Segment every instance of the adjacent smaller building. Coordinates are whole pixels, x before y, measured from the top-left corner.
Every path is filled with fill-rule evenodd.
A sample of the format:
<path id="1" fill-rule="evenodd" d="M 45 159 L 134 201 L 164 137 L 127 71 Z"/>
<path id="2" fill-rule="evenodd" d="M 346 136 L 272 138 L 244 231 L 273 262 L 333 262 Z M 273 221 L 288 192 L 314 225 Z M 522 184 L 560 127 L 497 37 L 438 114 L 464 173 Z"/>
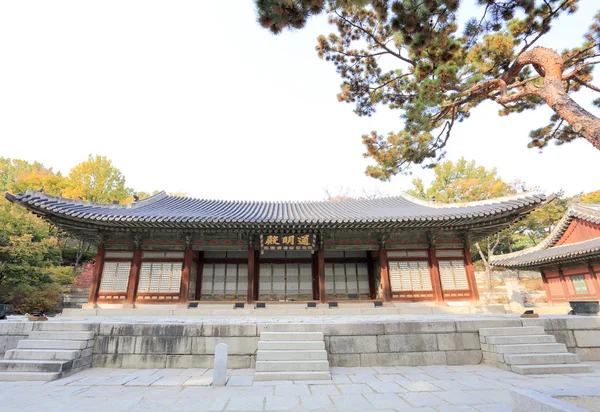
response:
<path id="1" fill-rule="evenodd" d="M 513 269 L 530 270 L 537 270 L 541 272 L 547 296 L 553 302 L 566 302 L 570 300 L 595 300 L 600 299 L 600 285 L 597 277 L 600 272 L 600 204 L 589 204 L 579 203 L 571 206 L 548 237 L 534 247 L 517 252 L 494 257 L 490 262 L 494 265 Z"/>

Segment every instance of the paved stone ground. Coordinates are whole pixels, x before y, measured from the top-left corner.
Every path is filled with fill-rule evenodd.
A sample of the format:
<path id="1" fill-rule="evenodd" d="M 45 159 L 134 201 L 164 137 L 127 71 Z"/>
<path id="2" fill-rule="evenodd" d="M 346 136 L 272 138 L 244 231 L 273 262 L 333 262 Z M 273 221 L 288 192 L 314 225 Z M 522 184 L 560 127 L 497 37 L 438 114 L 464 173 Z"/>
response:
<path id="1" fill-rule="evenodd" d="M 93 368 L 54 382 L 0 382 L 0 410 L 7 411 L 231 411 L 337 410 L 447 412 L 456 411 L 510 411 L 510 388 L 531 389 L 542 392 L 573 388 L 600 388 L 600 362 L 586 362 L 594 367 L 594 373 L 584 374 L 522 376 L 483 365 L 465 366 L 377 367 L 331 368 L 333 381 L 253 382 L 253 370 L 231 370 L 226 387 L 209 387 L 212 371 L 205 369 L 147 369 L 141 370 Z"/>

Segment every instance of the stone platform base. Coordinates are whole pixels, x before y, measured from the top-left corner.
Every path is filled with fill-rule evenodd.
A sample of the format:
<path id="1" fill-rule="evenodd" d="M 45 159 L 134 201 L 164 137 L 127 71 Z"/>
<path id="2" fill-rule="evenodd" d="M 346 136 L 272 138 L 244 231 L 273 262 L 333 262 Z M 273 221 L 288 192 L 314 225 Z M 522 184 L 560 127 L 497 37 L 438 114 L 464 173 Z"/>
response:
<path id="1" fill-rule="evenodd" d="M 557 341 L 565 344 L 569 352 L 578 353 L 582 361 L 600 360 L 600 317 L 556 316 L 542 316 L 537 319 L 522 319 L 517 315 L 436 314 L 408 315 L 380 315 L 313 316 L 206 316 L 202 317 L 176 316 L 105 317 L 95 316 L 86 319 L 61 317 L 51 318 L 45 324 L 58 323 L 76 328 L 84 322 L 96 332 L 91 366 L 118 368 L 199 368 L 212 367 L 215 347 L 219 342 L 229 345 L 229 368 L 255 368 L 260 332 L 322 332 L 330 366 L 411 366 L 434 365 L 472 365 L 482 362 L 482 352 L 479 334 L 480 328 L 531 326 L 543 326 L 546 332 L 555 336 Z M 15 348 L 19 338 L 28 335 L 37 322 L 0 322 L 0 352 Z"/>
<path id="2" fill-rule="evenodd" d="M 425 315 L 448 314 L 501 314 L 510 313 L 510 307 L 508 313 L 506 306 L 502 304 L 487 305 L 476 303 L 463 302 L 446 305 L 437 305 L 433 303 L 422 302 L 416 303 L 402 303 L 396 302 L 386 303 L 379 307 L 375 307 L 373 302 L 340 302 L 337 307 L 330 308 L 328 304 L 319 304 L 314 308 L 308 308 L 305 303 L 268 303 L 265 308 L 257 308 L 253 305 L 247 305 L 243 308 L 234 309 L 234 305 L 230 303 L 225 304 L 213 303 L 200 304 L 193 308 L 188 308 L 186 304 L 162 305 L 136 305 L 136 307 L 126 307 L 112 304 L 108 305 L 85 305 L 83 309 L 63 309 L 62 317 L 124 316 L 194 316 L 230 316 L 234 317 L 249 316 L 323 316 L 384 315 Z"/>

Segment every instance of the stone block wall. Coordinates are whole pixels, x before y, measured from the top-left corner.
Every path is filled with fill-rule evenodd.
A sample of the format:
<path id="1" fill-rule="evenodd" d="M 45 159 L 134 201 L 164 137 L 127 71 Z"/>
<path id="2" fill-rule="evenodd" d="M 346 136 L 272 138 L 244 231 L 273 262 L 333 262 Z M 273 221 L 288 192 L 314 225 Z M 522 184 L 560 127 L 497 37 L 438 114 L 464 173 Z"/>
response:
<path id="1" fill-rule="evenodd" d="M 433 365 L 469 365 L 482 363 L 482 353 L 479 340 L 478 328 L 482 327 L 479 321 L 448 321 L 424 321 L 385 323 L 357 324 L 341 327 L 335 327 L 341 325 L 330 325 L 324 329 L 326 346 L 331 366 L 410 366 Z M 485 322 L 489 327 L 520 326 L 519 320 L 489 320 Z"/>
<path id="2" fill-rule="evenodd" d="M 557 342 L 565 344 L 570 352 L 578 354 L 581 361 L 600 361 L 600 317 L 570 316 L 563 316 L 561 317 L 554 317 L 534 319 L 523 319 L 522 321 L 524 326 L 543 326 L 546 332 L 555 336 Z"/>
<path id="3" fill-rule="evenodd" d="M 16 349 L 19 340 L 26 338 L 32 329 L 33 323 L 31 322 L 16 322 L 0 321 L 0 359 L 4 358 L 4 354 L 7 350 Z"/>
<path id="4" fill-rule="evenodd" d="M 338 320 L 327 323 L 239 323 L 217 324 L 188 322 L 184 323 L 130 323 L 122 322 L 90 324 L 90 330 L 96 330 L 91 366 L 118 368 L 193 368 L 212 367 L 215 347 L 218 343 L 226 343 L 229 348 L 229 369 L 254 368 L 260 332 L 288 332 L 319 331 L 323 332 L 331 366 L 398 366 L 443 365 L 464 365 L 481 363 L 482 357 L 478 330 L 484 327 L 542 326 L 560 342 L 565 343 L 570 352 L 578 353 L 582 361 L 600 360 L 600 317 L 555 316 L 536 319 L 523 319 L 511 316 L 507 317 L 436 320 L 405 320 L 397 322 L 342 323 Z M 30 331 L 38 326 L 32 322 L 5 322 L 0 322 L 0 356 L 8 349 L 15 348 L 19 340 L 27 337 Z M 51 322 L 44 322 L 48 328 Z"/>
<path id="5" fill-rule="evenodd" d="M 204 368 L 213 366 L 215 347 L 217 343 L 227 343 L 229 356 L 228 367 L 233 369 L 254 368 L 258 343 L 257 324 L 214 325 L 208 324 L 144 324 L 102 323 L 96 337 L 92 362 L 92 367 L 132 368 Z"/>

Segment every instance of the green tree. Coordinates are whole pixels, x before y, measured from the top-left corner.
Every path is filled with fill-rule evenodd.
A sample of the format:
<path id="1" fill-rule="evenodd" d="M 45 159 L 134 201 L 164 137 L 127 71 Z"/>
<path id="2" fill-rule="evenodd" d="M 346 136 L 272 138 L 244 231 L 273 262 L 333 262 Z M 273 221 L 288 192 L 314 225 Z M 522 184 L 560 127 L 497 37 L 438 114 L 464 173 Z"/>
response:
<path id="1" fill-rule="evenodd" d="M 484 200 L 515 193 L 515 189 L 509 184 L 503 181 L 498 175 L 496 169 L 489 170 L 482 166 L 477 165 L 475 161 L 468 161 L 461 157 L 457 162 L 447 161 L 438 164 L 434 169 L 435 176 L 429 187 L 425 188 L 423 181 L 419 178 L 413 180 L 413 188 L 409 192 L 414 195 L 422 198 L 444 202 L 467 202 Z"/>
<path id="2" fill-rule="evenodd" d="M 461 26 L 457 17 L 460 6 L 466 6 L 467 0 L 255 0 L 260 24 L 276 34 L 287 28 L 300 30 L 311 16 L 326 12 L 337 32 L 318 38 L 316 49 L 320 57 L 332 62 L 343 80 L 338 99 L 355 105 L 355 112 L 361 116 L 369 116 L 381 105 L 399 111 L 404 124 L 402 130 L 384 136 L 374 132 L 363 136 L 367 157 L 374 159 L 377 165 L 367 167 L 367 175 L 384 180 L 403 171 L 412 163 L 431 167 L 444 156 L 443 149 L 450 137 L 453 126 L 469 117 L 473 108 L 486 101 L 499 103 L 502 116 L 548 106 L 554 111 L 547 125 L 531 131 L 529 147 L 543 148 L 551 141 L 561 144 L 582 136 L 600 150 L 600 119 L 577 103 L 571 95 L 585 87 L 597 93 L 600 89 L 591 84 L 593 66 L 599 62 L 593 59 L 600 55 L 600 14 L 590 17 L 590 29 L 579 44 L 562 51 L 536 45 L 552 28 L 559 16 L 576 12 L 580 0 L 477 0 L 478 8 L 461 7 Z M 596 99 L 593 104 L 600 105 L 600 99 Z"/>
<path id="3" fill-rule="evenodd" d="M 21 174 L 34 171 L 49 171 L 39 162 L 30 163 L 24 160 L 0 157 L 0 191 L 5 191 L 10 189 L 11 185 L 17 181 Z"/>
<path id="4" fill-rule="evenodd" d="M 125 201 L 131 195 L 133 191 L 125 186 L 125 178 L 118 168 L 112 165 L 112 161 L 103 156 L 97 155 L 95 156 L 89 155 L 88 160 L 77 165 L 71 170 L 68 176 L 69 182 L 69 188 L 65 190 L 66 196 L 72 198 L 81 198 L 89 201 L 101 203 L 111 203 L 115 200 L 121 202 Z"/>
<path id="5" fill-rule="evenodd" d="M 581 202 L 590 203 L 600 203 L 600 190 L 592 192 L 585 194 L 580 198 Z"/>

